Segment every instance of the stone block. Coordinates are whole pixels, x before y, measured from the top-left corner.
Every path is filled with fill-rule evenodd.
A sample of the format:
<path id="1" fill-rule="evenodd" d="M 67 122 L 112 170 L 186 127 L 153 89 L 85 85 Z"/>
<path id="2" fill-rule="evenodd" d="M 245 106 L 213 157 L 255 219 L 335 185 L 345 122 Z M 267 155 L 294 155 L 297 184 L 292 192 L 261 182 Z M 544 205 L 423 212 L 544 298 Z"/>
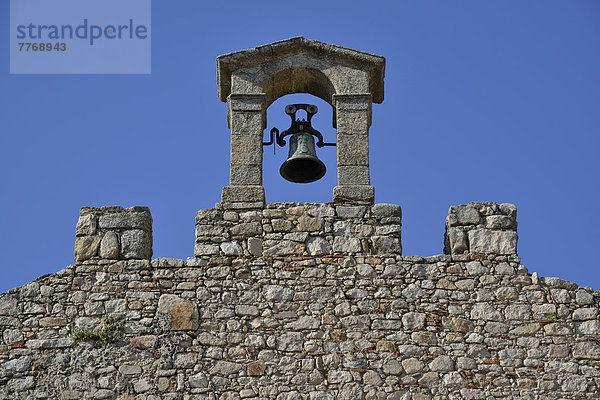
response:
<path id="1" fill-rule="evenodd" d="M 226 255 L 233 256 L 238 256 L 242 254 L 243 253 L 242 246 L 236 241 L 232 241 L 234 242 L 227 242 L 221 243 L 220 247 L 222 252 Z"/>
<path id="2" fill-rule="evenodd" d="M 254 113 L 262 112 L 266 95 L 263 93 L 231 93 L 227 98 L 228 109 L 231 111 L 248 112 L 256 112 Z M 231 113 L 232 115 L 235 113 Z"/>
<path id="3" fill-rule="evenodd" d="M 462 205 L 458 206 L 454 206 L 450 207 L 449 214 L 447 220 L 448 227 L 449 226 L 474 225 L 478 225 L 481 221 L 481 217 L 477 209 L 467 206 Z"/>
<path id="4" fill-rule="evenodd" d="M 197 257 L 203 256 L 216 255 L 220 253 L 220 249 L 219 245 L 214 244 L 196 243 L 194 247 L 194 255 Z"/>
<path id="5" fill-rule="evenodd" d="M 83 261 L 87 260 L 93 257 L 97 256 L 100 243 L 101 239 L 97 236 L 82 236 L 76 237 L 75 246 L 75 262 Z"/>
<path id="6" fill-rule="evenodd" d="M 374 236 L 372 238 L 373 248 L 376 254 L 402 254 L 402 246 L 399 238 L 383 236 L 382 237 Z"/>
<path id="7" fill-rule="evenodd" d="M 170 329 L 175 331 L 182 330 L 195 330 L 198 326 L 198 311 L 192 302 L 176 295 L 164 294 L 159 299 L 157 312 L 169 315 L 171 318 L 171 325 Z"/>
<path id="8" fill-rule="evenodd" d="M 365 215 L 366 207 L 364 206 L 349 206 L 339 205 L 335 207 L 337 216 L 341 218 L 361 218 Z"/>
<path id="9" fill-rule="evenodd" d="M 258 238 L 248 238 L 248 250 L 250 254 L 256 257 L 258 257 L 262 256 L 263 252 L 263 240 Z"/>
<path id="10" fill-rule="evenodd" d="M 362 247 L 361 243 L 359 239 L 354 237 L 346 237 L 338 236 L 334 238 L 333 247 L 333 252 L 343 252 L 358 253 L 362 251 Z"/>
<path id="11" fill-rule="evenodd" d="M 422 313 L 412 312 L 408 312 L 402 316 L 402 323 L 405 329 L 422 329 L 425 325 L 426 315 Z"/>
<path id="12" fill-rule="evenodd" d="M 190 376 L 188 380 L 189 383 L 191 388 L 207 388 L 208 386 L 208 379 L 204 373 L 197 373 L 197 374 Z"/>
<path id="13" fill-rule="evenodd" d="M 0 315 L 13 315 L 17 314 L 18 310 L 18 303 L 16 299 L 12 296 L 8 295 L 4 295 L 0 297 Z"/>
<path id="14" fill-rule="evenodd" d="M 369 138 L 367 134 L 356 134 L 338 133 L 336 149 L 337 155 L 337 162 L 338 166 L 349 165 L 360 165 L 369 166 Z"/>
<path id="15" fill-rule="evenodd" d="M 297 229 L 299 231 L 306 232 L 310 232 L 321 231 L 323 228 L 324 222 L 323 218 L 315 217 L 310 217 L 306 215 L 303 215 L 298 218 L 298 222 Z"/>
<path id="16" fill-rule="evenodd" d="M 249 185 L 232 185 L 223 187 L 222 192 L 222 203 L 260 203 L 264 205 L 265 200 L 264 187 L 260 184 Z"/>
<path id="17" fill-rule="evenodd" d="M 79 219 L 76 226 L 76 236 L 92 236 L 96 234 L 98 222 L 96 216 L 92 214 L 88 214 L 84 215 L 80 215 Z"/>
<path id="18" fill-rule="evenodd" d="M 448 356 L 441 355 L 437 357 L 429 363 L 429 369 L 434 372 L 441 371 L 450 371 L 455 369 L 455 365 L 453 360 Z"/>
<path id="19" fill-rule="evenodd" d="M 500 211 L 504 214 L 509 216 L 513 219 L 516 220 L 517 214 L 517 208 L 515 204 L 509 203 L 503 203 L 499 205 L 499 207 Z"/>
<path id="20" fill-rule="evenodd" d="M 262 134 L 237 134 L 231 136 L 231 148 L 230 159 L 232 165 L 262 165 L 263 155 Z"/>
<path id="21" fill-rule="evenodd" d="M 578 342 L 572 345 L 572 349 L 573 357 L 580 359 L 585 359 L 600 360 L 600 344 L 594 341 L 587 341 L 583 342 Z"/>
<path id="22" fill-rule="evenodd" d="M 235 374 L 241 371 L 245 367 L 243 365 L 234 362 L 226 361 L 218 361 L 215 365 L 209 369 L 210 375 L 227 376 Z"/>
<path id="23" fill-rule="evenodd" d="M 456 227 L 451 227 L 446 231 L 449 250 L 450 254 L 462 254 L 469 249 L 468 239 L 468 235 L 465 231 L 460 228 Z"/>
<path id="24" fill-rule="evenodd" d="M 371 211 L 374 216 L 385 218 L 383 217 L 395 217 L 402 218 L 402 210 L 399 205 L 382 203 L 377 203 L 379 204 L 375 204 L 371 207 Z"/>
<path id="25" fill-rule="evenodd" d="M 334 94 L 332 98 L 336 112 L 344 111 L 348 112 L 355 111 L 353 112 L 364 111 L 369 111 L 372 107 L 372 95 L 369 93 L 359 93 L 356 92 L 347 94 L 346 93 L 338 94 Z"/>
<path id="26" fill-rule="evenodd" d="M 152 255 L 152 236 L 145 231 L 138 229 L 133 229 L 122 232 L 121 237 L 121 256 L 125 259 L 150 259 Z"/>
<path id="27" fill-rule="evenodd" d="M 509 216 L 503 215 L 493 215 L 485 217 L 485 228 L 490 229 L 513 230 L 517 228 L 517 224 L 515 219 Z"/>
<path id="28" fill-rule="evenodd" d="M 497 321 L 501 321 L 503 318 L 499 311 L 495 309 L 493 305 L 488 303 L 475 303 L 471 309 L 470 316 L 471 314 L 471 319 L 476 320 Z"/>
<path id="29" fill-rule="evenodd" d="M 338 183 L 340 186 L 351 185 L 370 185 L 369 166 L 359 165 L 347 165 L 345 166 L 338 166 L 337 173 Z"/>
<path id="30" fill-rule="evenodd" d="M 468 236 L 470 247 L 470 252 L 474 254 L 517 254 L 517 233 L 513 231 L 499 231 L 483 229 L 476 229 L 468 232 Z"/>
<path id="31" fill-rule="evenodd" d="M 264 119 L 261 112 L 253 111 L 236 111 L 229 114 L 229 118 L 228 121 L 231 132 L 231 136 L 238 135 L 247 135 L 262 136 L 264 128 L 263 123 Z"/>
<path id="32" fill-rule="evenodd" d="M 251 185 L 262 185 L 262 169 L 261 165 L 239 164 L 231 164 L 230 169 L 230 182 L 232 186 Z"/>
<path id="33" fill-rule="evenodd" d="M 128 209 L 121 212 L 102 215 L 99 218 L 98 224 L 101 229 L 139 229 L 147 231 L 151 231 L 152 227 L 152 218 L 149 210 L 145 207 L 136 207 L 136 209 L 147 209 L 144 211 L 128 211 Z"/>
<path id="34" fill-rule="evenodd" d="M 366 185 L 348 185 L 344 186 L 340 185 L 333 188 L 333 199 L 336 204 L 344 203 L 351 204 L 374 204 L 374 187 Z"/>
<path id="35" fill-rule="evenodd" d="M 263 255 L 268 257 L 279 256 L 286 256 L 298 254 L 302 253 L 304 245 L 300 245 L 290 240 L 282 240 L 276 244 L 268 247 L 265 244 L 263 251 Z"/>
<path id="36" fill-rule="evenodd" d="M 119 259 L 119 242 L 117 233 L 114 231 L 107 231 L 103 237 L 100 243 L 100 250 L 99 252 L 100 258 L 107 259 Z"/>
<path id="37" fill-rule="evenodd" d="M 443 327 L 452 331 L 466 333 L 473 331 L 476 325 L 471 321 L 467 319 L 459 317 L 453 317 L 449 316 L 447 317 L 443 317 L 442 320 Z"/>
<path id="38" fill-rule="evenodd" d="M 311 206 L 306 209 L 306 213 L 311 216 L 316 218 L 335 217 L 335 210 L 333 206 L 329 204 L 319 204 L 317 205 Z"/>
<path id="39" fill-rule="evenodd" d="M 307 251 L 309 255 L 315 256 L 319 256 L 329 254 L 332 252 L 332 247 L 330 243 L 326 240 L 321 237 L 311 237 L 307 239 L 306 246 Z"/>
<path id="40" fill-rule="evenodd" d="M 588 308 L 584 308 L 576 309 L 573 313 L 573 320 L 577 320 L 578 321 L 595 319 L 598 315 L 598 308 L 592 307 L 586 307 Z"/>

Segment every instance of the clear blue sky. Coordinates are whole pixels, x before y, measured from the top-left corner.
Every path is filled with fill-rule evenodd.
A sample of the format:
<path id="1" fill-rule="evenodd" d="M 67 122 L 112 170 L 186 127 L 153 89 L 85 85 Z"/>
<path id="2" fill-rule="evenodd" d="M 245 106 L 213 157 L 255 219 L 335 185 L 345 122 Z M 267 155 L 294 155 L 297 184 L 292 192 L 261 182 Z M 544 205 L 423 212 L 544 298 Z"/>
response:
<path id="1" fill-rule="evenodd" d="M 371 133 L 371 178 L 376 190 L 376 201 L 402 205 L 404 255 L 433 255 L 442 253 L 444 222 L 449 206 L 474 201 L 512 202 L 518 206 L 519 254 L 525 267 L 544 276 L 558 276 L 600 290 L 600 263 L 595 255 L 600 242 L 599 174 L 600 170 L 600 2 L 591 0 L 569 1 L 522 1 L 258 2 L 153 1 L 152 8 L 152 73 L 148 75 L 9 75 L 9 3 L 5 0 L 0 6 L 3 39 L 0 43 L 0 169 L 2 176 L 0 215 L 1 292 L 26 283 L 43 274 L 55 272 L 72 263 L 76 221 L 81 206 L 149 205 L 154 219 L 154 257 L 186 258 L 193 255 L 195 212 L 219 202 L 221 187 L 228 184 L 229 142 L 225 105 L 217 99 L 215 59 L 218 55 L 300 35 L 386 56 L 385 102 L 374 106 Z M 330 202 L 335 181 L 334 148 L 318 152 L 330 170 L 324 180 L 308 185 L 294 185 L 279 178 L 278 169 L 287 152 L 280 148 L 274 157 L 270 148 L 265 151 L 264 180 L 267 201 Z M 268 125 L 285 129 L 289 123 L 282 106 L 307 97 L 297 94 L 280 99 L 268 109 Z M 331 106 L 315 98 L 320 110 L 314 125 L 332 140 Z"/>

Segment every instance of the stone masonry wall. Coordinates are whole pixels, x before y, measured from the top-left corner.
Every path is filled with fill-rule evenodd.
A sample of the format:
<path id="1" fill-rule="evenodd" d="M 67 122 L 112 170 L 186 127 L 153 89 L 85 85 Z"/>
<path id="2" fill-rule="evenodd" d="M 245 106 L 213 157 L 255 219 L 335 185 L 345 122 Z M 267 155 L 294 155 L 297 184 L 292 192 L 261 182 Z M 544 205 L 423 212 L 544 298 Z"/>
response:
<path id="1" fill-rule="evenodd" d="M 539 278 L 526 272 L 515 250 L 489 242 L 492 250 L 504 249 L 507 254 L 494 254 L 489 247 L 473 247 L 474 240 L 451 254 L 426 257 L 400 255 L 400 209 L 392 205 L 348 207 L 326 204 L 275 204 L 260 208 L 217 208 L 198 212 L 195 256 L 184 260 L 159 258 L 150 261 L 151 247 L 133 257 L 124 256 L 123 233 L 133 229 L 132 215 L 137 209 L 83 209 L 77 237 L 102 236 L 112 229 L 118 233 L 119 253 L 88 250 L 79 242 L 77 254 L 89 254 L 65 269 L 0 295 L 0 399 L 118 399 L 122 400 L 195 399 L 418 399 L 600 399 L 600 293 L 557 278 Z M 497 231 L 514 231 L 517 223 L 497 226 L 489 216 L 506 215 L 515 220 L 515 206 L 473 203 L 451 209 L 447 227 L 466 231 L 483 230 L 483 235 L 492 235 Z M 73 340 L 74 329 L 92 330 L 108 316 L 124 323 L 123 333 L 113 344 L 97 340 Z M 120 222 L 117 228 L 100 221 L 107 213 Z M 97 217 L 96 231 L 82 227 Z"/>

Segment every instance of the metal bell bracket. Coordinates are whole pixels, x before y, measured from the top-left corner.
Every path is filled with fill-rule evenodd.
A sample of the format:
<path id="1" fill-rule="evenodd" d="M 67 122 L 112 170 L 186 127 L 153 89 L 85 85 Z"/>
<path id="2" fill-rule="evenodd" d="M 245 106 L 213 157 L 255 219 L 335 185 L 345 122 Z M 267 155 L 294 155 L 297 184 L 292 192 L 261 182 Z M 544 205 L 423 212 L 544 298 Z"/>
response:
<path id="1" fill-rule="evenodd" d="M 291 119 L 291 126 L 286 130 L 280 133 L 276 127 L 273 127 L 270 132 L 270 140 L 267 142 L 263 142 L 263 146 L 272 145 L 275 139 L 276 143 L 281 147 L 286 146 L 285 136 L 292 135 L 301 132 L 307 133 L 315 136 L 318 140 L 316 144 L 319 148 L 326 146 L 336 146 L 336 143 L 330 143 L 324 142 L 322 134 L 311 126 L 311 119 L 318 111 L 317 106 L 309 104 L 290 104 L 285 107 L 285 113 L 289 115 Z M 307 114 L 307 120 L 300 120 L 296 118 L 296 112 L 300 109 L 305 110 Z"/>

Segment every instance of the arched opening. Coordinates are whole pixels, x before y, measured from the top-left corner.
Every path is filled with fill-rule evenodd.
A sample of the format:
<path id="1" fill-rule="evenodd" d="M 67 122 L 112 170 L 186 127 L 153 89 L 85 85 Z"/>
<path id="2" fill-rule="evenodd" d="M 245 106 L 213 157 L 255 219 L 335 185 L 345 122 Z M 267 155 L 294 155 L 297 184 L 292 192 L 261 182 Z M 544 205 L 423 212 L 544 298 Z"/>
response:
<path id="1" fill-rule="evenodd" d="M 331 189 L 337 185 L 337 171 L 336 148 L 332 146 L 326 146 L 322 148 L 316 148 L 317 157 L 325 164 L 327 170 L 325 174 L 320 180 L 310 183 L 293 183 L 284 179 L 279 172 L 281 164 L 287 159 L 289 150 L 289 135 L 284 148 L 276 144 L 263 147 L 263 185 L 266 189 L 265 194 L 267 203 L 278 202 L 331 202 Z M 290 127 L 291 119 L 284 111 L 285 106 L 289 104 L 302 103 L 315 104 L 318 108 L 318 112 L 312 119 L 312 127 L 322 133 L 326 142 L 336 142 L 336 131 L 332 127 L 332 108 L 329 103 L 316 96 L 303 93 L 296 93 L 282 96 L 273 101 L 267 110 L 267 127 L 264 132 L 264 141 L 267 141 L 271 128 L 276 127 L 281 133 Z M 302 113 L 297 117 L 306 118 L 306 114 Z"/>
<path id="2" fill-rule="evenodd" d="M 332 95 L 336 93 L 334 86 L 330 79 L 322 72 L 315 69 L 303 67 L 292 67 L 280 71 L 270 76 L 264 84 L 263 89 L 266 96 L 266 107 L 268 107 L 275 101 L 281 97 L 286 95 L 298 93 L 308 93 L 321 99 L 331 105 Z"/>

